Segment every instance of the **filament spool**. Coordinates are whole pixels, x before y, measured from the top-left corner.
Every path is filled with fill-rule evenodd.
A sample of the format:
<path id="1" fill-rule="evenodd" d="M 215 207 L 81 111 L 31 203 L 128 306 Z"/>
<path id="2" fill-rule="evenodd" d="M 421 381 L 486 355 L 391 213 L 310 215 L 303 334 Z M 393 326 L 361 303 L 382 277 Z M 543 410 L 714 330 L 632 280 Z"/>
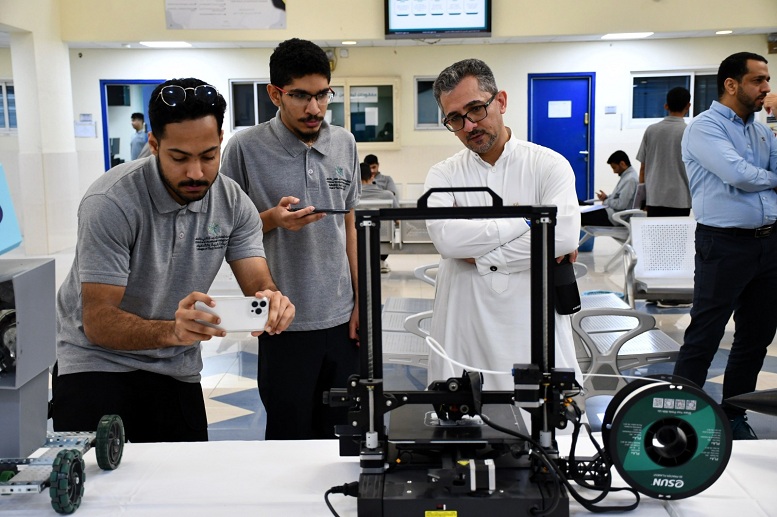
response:
<path id="1" fill-rule="evenodd" d="M 726 416 L 715 401 L 704 392 L 684 379 L 670 376 L 650 380 L 632 382 L 615 396 L 607 408 L 603 421 L 602 433 L 605 449 L 622 478 L 631 486 L 647 496 L 662 499 L 679 499 L 689 497 L 704 491 L 716 481 L 727 465 L 732 449 L 732 433 Z"/>

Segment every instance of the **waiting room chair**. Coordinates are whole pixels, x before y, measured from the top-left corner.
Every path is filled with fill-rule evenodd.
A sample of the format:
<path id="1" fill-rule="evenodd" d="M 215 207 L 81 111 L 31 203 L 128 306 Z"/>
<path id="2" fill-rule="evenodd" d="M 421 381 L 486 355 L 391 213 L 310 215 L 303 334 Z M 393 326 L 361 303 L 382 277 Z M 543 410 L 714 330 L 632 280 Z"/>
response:
<path id="1" fill-rule="evenodd" d="M 601 307 L 582 310 L 572 315 L 571 323 L 575 342 L 577 359 L 582 372 L 589 375 L 585 377 L 583 384 L 586 398 L 598 395 L 613 395 L 629 382 L 621 375 L 622 371 L 661 362 L 675 361 L 681 346 L 656 326 L 655 318 L 651 315 L 628 308 Z"/>
<path id="2" fill-rule="evenodd" d="M 634 308 L 636 299 L 656 299 L 669 298 L 676 300 L 692 300 L 694 283 L 695 260 L 695 235 L 696 221 L 691 217 L 636 218 L 631 225 L 631 242 L 623 247 L 625 280 L 624 293 L 630 306 Z"/>

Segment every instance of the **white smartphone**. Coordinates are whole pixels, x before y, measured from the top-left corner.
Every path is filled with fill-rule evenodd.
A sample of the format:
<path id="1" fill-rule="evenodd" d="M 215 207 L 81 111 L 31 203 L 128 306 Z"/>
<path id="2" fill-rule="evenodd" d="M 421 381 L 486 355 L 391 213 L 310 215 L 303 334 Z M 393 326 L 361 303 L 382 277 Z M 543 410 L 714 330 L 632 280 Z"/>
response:
<path id="1" fill-rule="evenodd" d="M 244 332 L 263 331 L 267 322 L 269 311 L 269 299 L 263 298 L 236 296 L 214 296 L 215 307 L 211 307 L 200 301 L 195 302 L 195 309 L 217 315 L 221 320 L 219 325 L 200 320 L 195 320 L 208 326 L 221 329 L 227 332 Z"/>

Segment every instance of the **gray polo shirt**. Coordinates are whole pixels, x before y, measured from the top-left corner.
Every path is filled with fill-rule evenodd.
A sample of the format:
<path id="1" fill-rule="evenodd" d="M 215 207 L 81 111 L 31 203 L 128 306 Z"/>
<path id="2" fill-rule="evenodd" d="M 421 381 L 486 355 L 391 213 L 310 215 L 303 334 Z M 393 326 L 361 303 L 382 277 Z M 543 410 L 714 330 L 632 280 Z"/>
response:
<path id="1" fill-rule="evenodd" d="M 305 144 L 282 123 L 279 112 L 274 119 L 235 134 L 226 144 L 222 160 L 222 172 L 237 181 L 261 212 L 276 206 L 284 195 L 300 198 L 300 207 L 312 205 L 321 208 L 352 209 L 358 204 L 360 189 L 360 173 L 356 144 L 353 136 L 343 128 L 323 123 L 317 141 L 311 147 Z M 297 311 L 289 331 L 304 331 L 331 328 L 349 321 L 354 302 L 350 271 L 346 253 L 345 223 L 343 214 L 328 214 L 321 220 L 307 225 L 298 231 L 275 228 L 264 235 L 264 242 L 269 268 L 277 287 L 294 302 Z"/>
<path id="2" fill-rule="evenodd" d="M 399 196 L 397 188 L 394 181 L 392 177 L 381 173 L 378 173 L 373 179 L 373 183 L 378 186 L 383 190 L 391 191 L 395 197 Z"/>
<path id="3" fill-rule="evenodd" d="M 645 164 L 646 205 L 653 206 L 680 208 L 691 208 L 691 196 L 688 178 L 682 158 L 681 143 L 686 124 L 683 118 L 674 116 L 667 116 L 661 121 L 646 128 L 636 159 Z"/>
<path id="4" fill-rule="evenodd" d="M 383 189 L 379 186 L 375 184 L 361 184 L 361 200 L 376 200 L 392 202 L 393 208 L 399 208 L 398 202 L 395 196 L 392 192 Z"/>
<path id="5" fill-rule="evenodd" d="M 60 374 L 97 371 L 108 372 L 124 372 L 140 369 L 171 376 L 185 382 L 199 382 L 202 365 L 200 345 L 122 352 L 104 348 L 88 341 L 84 333 L 82 319 L 81 282 L 125 286 L 125 292 L 119 308 L 145 319 L 174 320 L 179 301 L 193 291 L 207 292 L 225 258 L 230 261 L 263 255 L 261 221 L 251 201 L 231 179 L 218 175 L 204 199 L 181 206 L 171 198 L 160 178 L 154 156 L 120 165 L 97 179 L 89 188 L 81 202 L 78 213 L 78 239 L 74 263 L 57 296 L 57 351 Z"/>

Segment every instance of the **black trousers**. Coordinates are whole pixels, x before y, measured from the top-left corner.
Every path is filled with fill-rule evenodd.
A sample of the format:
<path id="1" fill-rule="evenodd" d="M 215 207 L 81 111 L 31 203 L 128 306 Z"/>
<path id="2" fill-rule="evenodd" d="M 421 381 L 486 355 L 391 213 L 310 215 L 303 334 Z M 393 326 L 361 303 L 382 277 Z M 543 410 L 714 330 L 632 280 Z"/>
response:
<path id="1" fill-rule="evenodd" d="M 603 208 L 595 210 L 587 212 L 581 213 L 581 226 L 614 226 L 608 217 L 607 210 Z"/>
<path id="2" fill-rule="evenodd" d="M 690 215 L 690 208 L 679 208 L 659 206 L 655 206 L 647 205 L 646 207 L 647 217 L 685 217 Z"/>
<path id="3" fill-rule="evenodd" d="M 184 382 L 160 374 L 137 370 L 132 372 L 93 372 L 59 375 L 54 374 L 52 379 L 53 417 L 54 430 L 60 432 L 83 431 L 95 431 L 101 417 L 108 414 L 118 414 L 123 420 L 127 442 L 165 442 L 208 441 L 207 420 L 201 384 Z"/>
<path id="4" fill-rule="evenodd" d="M 711 363 L 725 331 L 725 327 L 733 312 L 735 325 L 735 333 L 724 375 L 723 399 L 755 390 L 756 383 L 769 345 L 774 337 L 777 326 L 777 233 L 764 238 L 742 235 L 734 235 L 697 226 L 695 241 L 696 249 L 693 306 L 690 312 L 691 319 L 673 372 L 703 387 Z M 722 407 L 731 419 L 746 412 L 723 402 Z"/>
<path id="5" fill-rule="evenodd" d="M 311 439 L 334 438 L 334 425 L 347 423 L 347 408 L 331 408 L 323 403 L 323 392 L 335 387 L 346 388 L 348 376 L 358 372 L 359 350 L 354 341 L 349 338 L 349 325 L 346 323 L 333 328 L 310 331 L 285 332 L 275 335 L 263 334 L 259 336 L 258 383 L 260 395 L 267 414 L 267 423 L 265 439 Z"/>

